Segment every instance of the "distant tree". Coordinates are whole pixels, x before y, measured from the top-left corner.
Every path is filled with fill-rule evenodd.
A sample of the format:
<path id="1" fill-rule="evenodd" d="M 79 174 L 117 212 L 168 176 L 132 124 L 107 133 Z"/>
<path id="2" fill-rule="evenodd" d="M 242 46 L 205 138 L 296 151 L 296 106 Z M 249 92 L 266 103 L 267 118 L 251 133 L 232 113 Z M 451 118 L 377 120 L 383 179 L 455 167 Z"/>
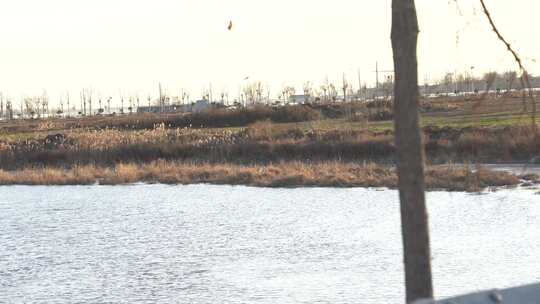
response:
<path id="1" fill-rule="evenodd" d="M 305 97 L 305 101 L 308 102 L 310 102 L 313 96 L 313 86 L 312 82 L 308 81 L 303 84 L 303 92 Z"/>
<path id="2" fill-rule="evenodd" d="M 321 84 L 321 89 L 323 92 L 323 98 L 324 102 L 328 102 L 329 100 L 329 96 L 330 84 L 328 78 L 329 77 L 325 77 L 325 79 L 322 85 Z"/>
<path id="3" fill-rule="evenodd" d="M 42 96 L 40 97 L 40 101 L 42 109 L 42 112 L 41 112 L 44 117 L 49 115 L 49 98 L 46 90 L 43 90 Z"/>
<path id="4" fill-rule="evenodd" d="M 529 111 L 527 102 L 528 88 L 527 82 L 531 79 L 532 76 L 525 70 L 522 73 L 521 77 L 519 77 L 521 88 L 521 89 L 523 96 L 522 102 L 523 104 L 523 111 L 525 112 Z M 532 126 L 533 124 L 533 129 L 536 129 L 536 125 L 534 116 L 535 112 L 534 108 L 535 104 L 534 102 L 532 103 L 533 107 L 533 121 Z M 531 95 L 533 99 L 535 97 Z"/>
<path id="5" fill-rule="evenodd" d="M 327 102 L 328 100 L 328 84 L 324 84 L 320 86 L 320 89 L 322 93 L 322 98 L 324 102 Z"/>
<path id="6" fill-rule="evenodd" d="M 245 85 L 243 89 L 243 93 L 246 101 L 246 105 L 249 104 L 254 104 L 256 101 L 257 91 L 257 87 L 256 83 L 250 83 L 246 85 Z"/>
<path id="7" fill-rule="evenodd" d="M 82 116 L 86 115 L 86 99 L 85 92 L 83 89 L 80 94 L 80 108 L 79 115 Z"/>
<path id="8" fill-rule="evenodd" d="M 354 97 L 355 93 L 355 91 L 351 84 L 349 87 L 348 85 L 347 92 L 347 96 L 349 96 L 349 100 L 351 100 L 352 101 Z"/>
<path id="9" fill-rule="evenodd" d="M 454 78 L 456 89 L 457 87 L 457 91 L 462 92 L 468 91 L 467 86 L 468 82 L 469 84 L 468 75 L 461 73 L 459 73 L 455 75 L 455 80 Z"/>
<path id="10" fill-rule="evenodd" d="M 130 96 L 129 99 L 129 104 L 128 108 L 129 114 L 132 114 L 133 110 L 133 97 Z"/>
<path id="11" fill-rule="evenodd" d="M 14 118 L 13 107 L 12 103 L 8 98 L 6 101 L 6 118 L 10 120 L 12 120 Z"/>
<path id="12" fill-rule="evenodd" d="M 112 97 L 108 97 L 107 100 L 107 111 L 110 115 L 111 111 L 111 105 Z"/>
<path id="13" fill-rule="evenodd" d="M 290 101 L 291 96 L 292 96 L 296 94 L 296 90 L 294 87 L 290 86 L 285 86 L 282 90 L 282 95 L 286 104 L 287 103 Z"/>
<path id="14" fill-rule="evenodd" d="M 62 99 L 60 99 L 60 107 L 56 112 L 56 113 L 58 116 L 62 116 L 62 115 L 64 112 L 64 103 Z"/>
<path id="15" fill-rule="evenodd" d="M 67 99 L 67 117 L 70 117 L 70 112 L 71 114 L 70 109 L 71 111 L 70 104 L 70 98 L 69 91 L 66 95 Z"/>
<path id="16" fill-rule="evenodd" d="M 514 71 L 508 71 L 503 74 L 503 78 L 506 85 L 506 92 L 510 92 L 513 88 L 515 82 L 517 78 L 517 73 Z"/>
<path id="17" fill-rule="evenodd" d="M 385 96 L 385 99 L 388 100 L 391 98 L 393 91 L 394 85 L 394 81 L 392 76 L 390 75 L 386 77 L 383 83 L 381 85 L 381 89 Z"/>
<path id="18" fill-rule="evenodd" d="M 350 85 L 347 80 L 345 74 L 346 73 L 343 73 L 342 86 L 343 97 L 343 101 L 346 102 L 347 100 L 347 91 Z"/>
<path id="19" fill-rule="evenodd" d="M 23 114 L 24 113 L 30 118 L 34 118 L 34 116 L 36 113 L 36 111 L 34 109 L 34 99 L 29 97 L 25 97 L 23 98 L 24 110 Z"/>
<path id="20" fill-rule="evenodd" d="M 334 84 L 330 83 L 328 87 L 328 94 L 331 101 L 335 102 L 337 99 L 338 93 L 337 89 Z"/>
<path id="21" fill-rule="evenodd" d="M 263 102 L 262 101 L 262 97 L 264 92 L 264 85 L 259 81 L 258 81 L 254 83 L 255 88 L 254 88 L 257 98 L 256 102 L 259 103 Z"/>
<path id="22" fill-rule="evenodd" d="M 98 100 L 99 109 L 98 107 L 98 113 L 101 114 L 104 112 L 102 106 L 102 100 L 100 97 Z"/>
<path id="23" fill-rule="evenodd" d="M 33 105 L 32 108 L 32 118 L 41 118 L 41 114 L 42 114 L 41 110 L 42 108 L 42 104 L 41 97 L 39 96 L 34 96 L 36 97 L 31 97 L 30 99 Z"/>
<path id="24" fill-rule="evenodd" d="M 488 92 L 493 86 L 498 77 L 498 73 L 494 71 L 490 72 L 487 72 L 483 75 L 482 80 L 484 81 L 485 85 L 485 91 Z"/>
<path id="25" fill-rule="evenodd" d="M 189 97 L 188 93 L 183 90 L 182 91 L 181 98 L 182 104 L 186 104 L 186 101 L 189 100 L 188 95 Z M 151 98 L 149 97 L 148 97 L 149 99 Z"/>
<path id="26" fill-rule="evenodd" d="M 0 117 L 4 117 L 4 98 L 3 93 L 0 92 Z"/>
<path id="27" fill-rule="evenodd" d="M 160 112 L 163 112 L 165 104 L 166 99 L 166 95 L 163 90 L 162 87 L 161 83 L 159 83 L 159 102 Z M 122 98 L 122 102 L 123 104 L 123 100 Z M 204 93 L 203 94 L 204 96 Z"/>
<path id="28" fill-rule="evenodd" d="M 92 115 L 92 107 L 93 99 L 92 101 L 93 94 L 93 90 L 89 88 L 82 91 L 84 91 L 85 102 L 85 106 L 88 105 L 88 115 Z M 85 108 L 85 115 L 86 113 L 86 106 Z"/>
<path id="29" fill-rule="evenodd" d="M 454 81 L 454 74 L 452 73 L 446 73 L 443 79 L 443 83 L 446 95 L 448 95 L 448 92 L 452 91 L 452 85 Z"/>

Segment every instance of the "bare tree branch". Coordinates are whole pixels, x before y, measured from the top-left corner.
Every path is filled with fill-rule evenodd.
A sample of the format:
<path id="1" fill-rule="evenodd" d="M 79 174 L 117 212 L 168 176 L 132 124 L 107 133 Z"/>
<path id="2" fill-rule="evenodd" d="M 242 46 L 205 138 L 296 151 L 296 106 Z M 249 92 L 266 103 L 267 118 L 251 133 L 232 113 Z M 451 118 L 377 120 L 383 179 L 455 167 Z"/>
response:
<path id="1" fill-rule="evenodd" d="M 502 35 L 496 26 L 490 13 L 486 5 L 484 0 L 480 0 L 483 10 L 493 30 L 496 34 L 499 40 L 506 46 L 507 50 L 511 53 L 519 67 L 522 74 L 521 78 L 523 83 L 526 85 L 530 99 L 531 99 L 532 107 L 531 123 L 535 134 L 537 129 L 536 124 L 536 104 L 535 100 L 534 95 L 527 70 L 526 70 L 520 57 L 510 44 Z"/>

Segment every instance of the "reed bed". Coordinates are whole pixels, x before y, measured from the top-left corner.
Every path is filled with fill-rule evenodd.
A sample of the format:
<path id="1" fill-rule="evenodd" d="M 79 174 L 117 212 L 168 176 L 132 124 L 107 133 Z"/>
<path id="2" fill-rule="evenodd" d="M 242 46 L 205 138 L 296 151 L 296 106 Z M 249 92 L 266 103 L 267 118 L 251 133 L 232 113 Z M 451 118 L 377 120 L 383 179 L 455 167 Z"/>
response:
<path id="1" fill-rule="evenodd" d="M 36 167 L 13 171 L 0 170 L 0 185 L 86 185 L 90 184 L 111 185 L 118 185 L 135 183 L 192 184 L 242 185 L 264 187 L 382 187 L 395 188 L 398 183 L 394 167 L 368 163 L 363 164 L 335 162 L 309 163 L 301 162 L 283 162 L 264 165 L 245 165 L 173 162 L 162 160 L 144 164 L 124 163 L 109 167 L 101 167 L 90 165 L 70 168 L 50 167 Z M 520 184 L 520 179 L 512 174 L 458 166 L 434 167 L 426 169 L 426 187 L 431 190 L 445 189 L 452 191 L 476 191 L 491 186 L 514 186 Z"/>
<path id="2" fill-rule="evenodd" d="M 212 129 L 168 128 L 162 123 L 149 130 L 123 130 L 113 129 L 91 130 L 80 130 L 63 133 L 57 142 L 47 142 L 42 134 L 36 134 L 33 138 L 0 141 L 0 169 L 10 170 L 38 165 L 45 166 L 72 166 L 93 164 L 100 166 L 109 166 L 119 163 L 142 163 L 163 159 L 171 161 L 249 164 L 289 161 L 324 161 L 393 163 L 395 150 L 392 131 L 375 132 L 368 130 L 342 130 L 301 129 L 294 126 L 275 124 L 262 120 L 245 128 L 229 129 Z M 428 161 L 433 164 L 453 162 L 540 162 L 540 140 L 529 127 L 479 128 L 425 127 L 424 132 L 425 149 Z"/>

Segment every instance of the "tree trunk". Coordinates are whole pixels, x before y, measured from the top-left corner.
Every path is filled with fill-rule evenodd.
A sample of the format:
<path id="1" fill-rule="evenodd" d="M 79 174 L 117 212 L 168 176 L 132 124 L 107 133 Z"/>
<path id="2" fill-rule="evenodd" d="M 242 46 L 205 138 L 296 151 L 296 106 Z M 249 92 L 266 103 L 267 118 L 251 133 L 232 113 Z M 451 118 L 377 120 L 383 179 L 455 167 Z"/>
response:
<path id="1" fill-rule="evenodd" d="M 407 303 L 423 298 L 433 298 L 430 258 L 429 231 L 424 189 L 424 154 L 419 124 L 419 117 L 418 113 L 419 97 L 417 59 L 417 53 L 418 25 L 414 0 L 392 0 L 392 41 L 395 75 L 394 95 L 395 131 L 395 139 L 397 150 L 398 183 L 401 206 L 402 237 L 403 241 L 406 289 L 406 299 Z"/>

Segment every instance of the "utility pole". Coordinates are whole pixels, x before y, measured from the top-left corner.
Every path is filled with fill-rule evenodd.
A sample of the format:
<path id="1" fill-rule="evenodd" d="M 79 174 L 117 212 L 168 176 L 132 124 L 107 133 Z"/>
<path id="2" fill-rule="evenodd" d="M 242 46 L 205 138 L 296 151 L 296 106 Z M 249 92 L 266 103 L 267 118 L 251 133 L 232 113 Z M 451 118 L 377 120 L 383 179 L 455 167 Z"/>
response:
<path id="1" fill-rule="evenodd" d="M 89 110 L 89 116 L 92 116 L 92 95 L 90 91 L 88 96 Z"/>
<path id="2" fill-rule="evenodd" d="M 70 97 L 69 92 L 65 95 L 67 95 L 67 116 L 69 119 L 70 115 Z"/>
<path id="3" fill-rule="evenodd" d="M 474 75 L 474 66 L 472 66 L 470 67 L 471 71 L 471 76 L 470 74 L 471 82 L 471 94 L 475 94 L 475 89 L 474 80 L 475 82 Z"/>
<path id="4" fill-rule="evenodd" d="M 358 81 L 359 85 L 358 94 L 358 99 L 361 100 L 362 98 L 362 89 L 361 76 L 361 72 L 359 67 L 357 72 L 358 74 Z"/>
<path id="5" fill-rule="evenodd" d="M 343 73 L 343 88 L 342 86 L 343 92 L 343 102 L 346 102 L 347 100 L 347 94 L 346 94 L 348 86 L 347 79 L 346 81 L 345 73 Z"/>
<path id="6" fill-rule="evenodd" d="M 13 107 L 11 102 L 9 98 L 9 96 L 6 100 L 6 111 L 7 119 L 9 120 L 13 120 Z"/>
<path id="7" fill-rule="evenodd" d="M 454 80 L 453 78 L 454 82 L 455 90 L 456 93 L 461 90 L 460 89 L 458 86 L 457 75 L 457 68 L 454 72 L 453 76 Z"/>
<path id="8" fill-rule="evenodd" d="M 378 62 L 376 61 L 376 89 L 375 94 L 376 98 L 378 96 L 379 88 L 379 75 Z"/>
<path id="9" fill-rule="evenodd" d="M 160 112 L 163 112 L 164 110 L 164 97 L 163 95 L 161 83 L 159 83 L 159 96 L 160 108 Z"/>
<path id="10" fill-rule="evenodd" d="M 83 101 L 84 97 L 83 96 L 83 92 L 81 92 L 80 95 L 80 109 L 81 115 L 84 115 L 83 106 Z"/>
<path id="11" fill-rule="evenodd" d="M 425 74 L 424 77 L 424 95 L 426 98 L 429 94 L 428 92 L 429 88 L 428 79 L 429 79 L 428 74 Z"/>
<path id="12" fill-rule="evenodd" d="M 4 98 L 3 93 L 0 92 L 0 118 L 4 117 Z"/>
<path id="13" fill-rule="evenodd" d="M 376 67 L 375 71 L 376 77 L 375 98 L 378 97 L 379 93 L 380 84 L 379 79 L 379 74 L 382 73 L 392 73 L 395 71 L 391 70 L 379 70 L 378 63 L 378 61 L 376 61 Z"/>
<path id="14" fill-rule="evenodd" d="M 184 105 L 185 101 L 184 103 L 185 99 L 185 95 L 184 88 L 182 88 L 180 93 L 181 95 L 180 94 L 181 98 L 181 104 Z"/>
<path id="15" fill-rule="evenodd" d="M 61 96 L 60 98 L 60 111 L 59 116 L 60 118 L 64 118 L 65 117 L 64 106 L 64 102 Z M 58 115 L 58 112 L 57 113 Z"/>

